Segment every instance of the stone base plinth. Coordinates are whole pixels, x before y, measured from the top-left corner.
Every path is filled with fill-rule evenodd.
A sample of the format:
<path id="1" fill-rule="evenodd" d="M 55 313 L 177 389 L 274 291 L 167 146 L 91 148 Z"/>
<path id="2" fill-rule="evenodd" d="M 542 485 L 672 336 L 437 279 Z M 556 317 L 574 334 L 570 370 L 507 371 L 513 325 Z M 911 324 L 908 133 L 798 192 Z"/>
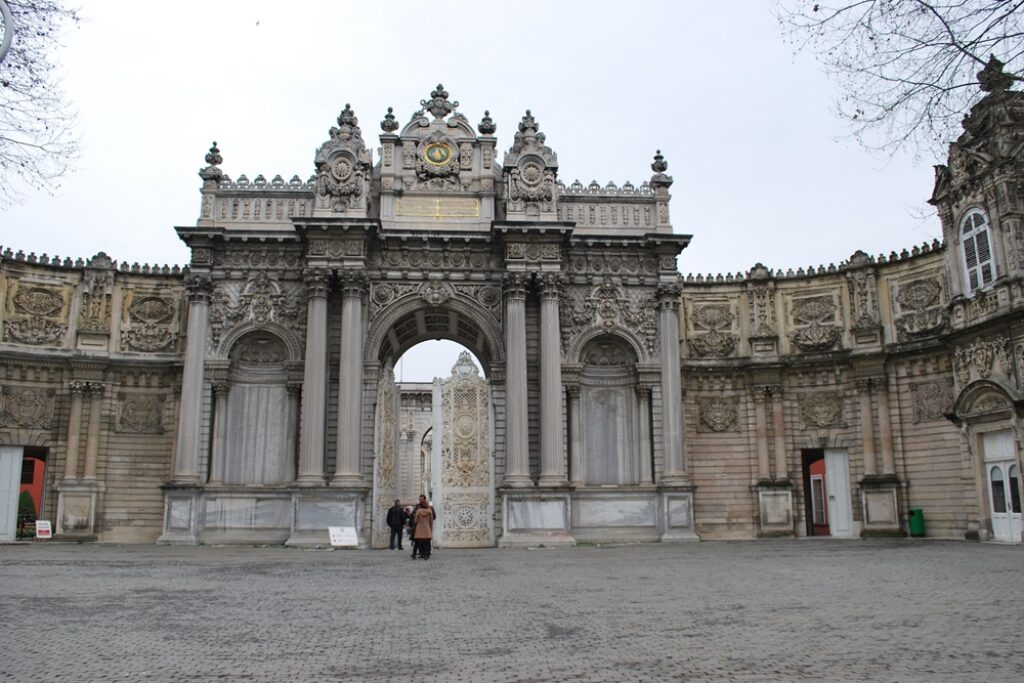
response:
<path id="1" fill-rule="evenodd" d="M 790 537 L 795 536 L 793 505 L 793 484 L 788 480 L 765 480 L 757 483 L 754 487 L 758 497 L 759 522 L 756 536 L 763 538 Z"/>
<path id="2" fill-rule="evenodd" d="M 861 536 L 865 537 L 880 536 L 900 536 L 905 535 L 900 522 L 899 503 L 899 491 L 901 487 L 899 480 L 894 476 L 882 476 L 880 477 L 866 477 L 860 483 L 863 514 L 863 526 L 861 530 Z"/>
<path id="3" fill-rule="evenodd" d="M 98 499 L 104 488 L 102 484 L 94 480 L 79 480 L 73 481 L 63 480 L 58 483 L 57 523 L 54 531 L 55 537 L 61 540 L 78 541 L 96 540 L 95 521 Z"/>
<path id="4" fill-rule="evenodd" d="M 533 491 L 514 488 L 501 490 L 503 513 L 503 533 L 498 543 L 499 547 L 552 546 L 575 546 L 575 540 L 571 534 L 571 497 L 568 490 L 547 489 L 540 491 Z"/>
<path id="5" fill-rule="evenodd" d="M 661 542 L 672 542 L 695 541 L 700 540 L 694 529 L 693 498 L 696 487 L 691 484 L 671 487 L 663 486 L 659 488 Z"/>

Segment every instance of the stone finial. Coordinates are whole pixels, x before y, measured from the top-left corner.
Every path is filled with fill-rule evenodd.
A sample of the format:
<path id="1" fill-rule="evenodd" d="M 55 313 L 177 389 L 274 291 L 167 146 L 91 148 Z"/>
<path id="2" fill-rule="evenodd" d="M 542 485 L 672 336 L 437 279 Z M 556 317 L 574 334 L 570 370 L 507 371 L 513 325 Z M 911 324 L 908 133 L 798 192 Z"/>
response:
<path id="1" fill-rule="evenodd" d="M 332 140 L 339 140 L 343 142 L 350 140 L 357 140 L 362 143 L 361 131 L 358 125 L 358 120 L 350 105 L 347 102 L 344 108 L 339 115 L 337 119 L 338 126 L 330 128 L 329 133 Z"/>
<path id="2" fill-rule="evenodd" d="M 116 266 L 114 262 L 105 252 L 101 251 L 87 261 L 87 267 L 97 269 L 112 269 Z"/>
<path id="3" fill-rule="evenodd" d="M 392 133 L 400 127 L 393 113 L 393 108 L 388 106 L 386 115 L 380 124 L 383 131 L 387 133 Z"/>
<path id="4" fill-rule="evenodd" d="M 530 110 L 528 108 L 518 126 L 519 132 L 525 135 L 531 134 L 536 135 L 539 127 Z"/>
<path id="5" fill-rule="evenodd" d="M 217 146 L 217 142 L 213 141 L 211 147 L 205 157 L 206 163 L 212 167 L 219 166 L 223 160 L 220 154 L 220 151 Z"/>
<path id="6" fill-rule="evenodd" d="M 496 126 L 489 114 L 489 110 L 485 110 L 483 117 L 478 125 L 478 130 L 480 134 L 489 136 L 494 134 L 496 131 Z"/>
<path id="7" fill-rule="evenodd" d="M 440 119 L 452 113 L 459 105 L 459 101 L 448 101 L 449 93 L 445 90 L 443 85 L 439 83 L 434 91 L 432 91 L 430 99 L 421 100 L 420 104 L 436 118 Z"/>
<path id="8" fill-rule="evenodd" d="M 668 164 L 665 160 L 660 150 L 657 150 L 654 156 L 654 160 L 650 168 L 657 174 L 663 174 L 668 168 Z"/>
<path id="9" fill-rule="evenodd" d="M 1001 92 L 1009 89 L 1014 81 L 1014 77 L 1004 71 L 1004 63 L 998 59 L 994 55 L 990 55 L 990 59 L 982 70 L 978 72 L 977 76 L 981 89 L 986 92 Z"/>
<path id="10" fill-rule="evenodd" d="M 337 119 L 338 125 L 340 127 L 349 126 L 354 127 L 358 127 L 358 120 L 351 108 L 350 104 L 346 103 L 345 107 L 339 115 Z"/>

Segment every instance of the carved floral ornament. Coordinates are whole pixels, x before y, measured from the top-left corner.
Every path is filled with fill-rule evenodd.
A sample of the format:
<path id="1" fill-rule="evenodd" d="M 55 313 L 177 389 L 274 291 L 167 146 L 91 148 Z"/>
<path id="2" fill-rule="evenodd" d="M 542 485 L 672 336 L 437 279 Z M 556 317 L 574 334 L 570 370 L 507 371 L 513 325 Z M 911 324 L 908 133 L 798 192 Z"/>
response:
<path id="1" fill-rule="evenodd" d="M 737 399 L 733 397 L 719 397 L 708 399 L 697 399 L 699 416 L 698 431 L 705 432 L 716 432 L 735 431 L 737 427 Z"/>
<path id="2" fill-rule="evenodd" d="M 559 312 L 563 349 L 568 350 L 573 341 L 586 330 L 597 328 L 607 333 L 623 328 L 640 339 L 648 354 L 654 356 L 658 350 L 657 312 L 652 289 L 642 287 L 626 287 L 609 278 L 589 289 L 574 287 L 565 288 L 560 299 Z M 670 296 L 669 300 L 677 302 L 679 298 Z"/>
<path id="3" fill-rule="evenodd" d="M 735 351 L 738 341 L 738 336 L 731 333 L 735 319 L 729 304 L 712 304 L 695 307 L 691 322 L 694 328 L 704 332 L 692 334 L 687 340 L 688 345 L 695 356 L 709 358 L 724 358 L 729 356 Z"/>
<path id="4" fill-rule="evenodd" d="M 296 343 L 301 343 L 305 330 L 305 287 L 301 283 L 277 281 L 264 272 L 260 272 L 244 283 L 234 282 L 221 283 L 213 295 L 210 316 L 211 342 L 216 349 L 227 332 L 241 325 L 260 325 L 275 324 L 296 334 Z"/>
<path id="5" fill-rule="evenodd" d="M 67 330 L 67 325 L 63 318 L 66 300 L 59 290 L 38 286 L 24 286 L 19 288 L 11 300 L 11 315 L 4 322 L 4 340 L 31 345 L 48 345 L 62 342 Z"/>
<path id="6" fill-rule="evenodd" d="M 0 427 L 31 429 L 48 429 L 52 428 L 53 402 L 53 397 L 48 390 L 12 387 L 0 387 Z"/>
<path id="7" fill-rule="evenodd" d="M 911 340 L 941 333 L 946 329 L 949 323 L 949 317 L 942 300 L 942 285 L 939 277 L 927 277 L 913 280 L 900 284 L 895 299 L 900 314 L 894 320 L 900 339 Z"/>
<path id="8" fill-rule="evenodd" d="M 173 324 L 176 307 L 172 299 L 152 294 L 143 294 L 132 301 L 127 307 L 128 329 L 122 330 L 121 337 L 122 349 L 149 352 L 174 350 L 178 335 L 173 328 Z"/>
<path id="9" fill-rule="evenodd" d="M 980 340 L 966 346 L 957 347 L 952 357 L 953 364 L 958 382 L 961 390 L 965 387 L 974 379 L 988 379 L 996 369 L 1003 377 L 1009 377 L 1012 369 L 1012 360 L 1007 339 L 1000 336 L 989 340 Z"/>
<path id="10" fill-rule="evenodd" d="M 799 412 L 804 428 L 817 428 L 822 429 L 834 427 L 839 428 L 847 427 L 843 417 L 843 399 L 841 394 L 833 392 L 817 392 L 798 396 Z"/>
<path id="11" fill-rule="evenodd" d="M 832 349 L 840 340 L 842 333 L 842 328 L 831 323 L 836 319 L 837 307 L 831 296 L 818 296 L 798 300 L 793 303 L 791 314 L 794 324 L 800 327 L 790 334 L 791 342 L 803 351 L 824 351 Z"/>

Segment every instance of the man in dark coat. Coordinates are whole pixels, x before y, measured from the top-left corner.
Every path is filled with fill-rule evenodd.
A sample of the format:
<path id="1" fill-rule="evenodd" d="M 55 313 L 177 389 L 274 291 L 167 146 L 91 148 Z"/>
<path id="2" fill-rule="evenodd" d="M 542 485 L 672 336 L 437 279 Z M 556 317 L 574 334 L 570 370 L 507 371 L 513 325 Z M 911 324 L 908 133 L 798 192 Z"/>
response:
<path id="1" fill-rule="evenodd" d="M 387 525 L 390 529 L 390 542 L 389 546 L 392 551 L 396 548 L 396 538 L 397 540 L 397 549 L 402 550 L 402 536 L 407 519 L 407 515 L 401 504 L 399 499 L 395 499 L 394 504 L 388 511 L 386 521 Z"/>

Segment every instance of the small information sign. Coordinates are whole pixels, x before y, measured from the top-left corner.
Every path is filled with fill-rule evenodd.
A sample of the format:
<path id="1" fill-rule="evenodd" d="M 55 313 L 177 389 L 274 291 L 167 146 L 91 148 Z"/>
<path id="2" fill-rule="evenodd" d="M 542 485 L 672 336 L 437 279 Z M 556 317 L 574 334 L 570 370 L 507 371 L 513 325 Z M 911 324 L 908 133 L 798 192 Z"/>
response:
<path id="1" fill-rule="evenodd" d="M 51 522 L 47 520 L 37 520 L 35 523 L 36 538 L 41 539 L 48 539 L 52 538 L 52 531 Z"/>
<path id="2" fill-rule="evenodd" d="M 337 527 L 333 526 L 328 528 L 329 532 L 331 546 L 336 547 L 358 547 L 358 539 L 355 527 Z"/>

